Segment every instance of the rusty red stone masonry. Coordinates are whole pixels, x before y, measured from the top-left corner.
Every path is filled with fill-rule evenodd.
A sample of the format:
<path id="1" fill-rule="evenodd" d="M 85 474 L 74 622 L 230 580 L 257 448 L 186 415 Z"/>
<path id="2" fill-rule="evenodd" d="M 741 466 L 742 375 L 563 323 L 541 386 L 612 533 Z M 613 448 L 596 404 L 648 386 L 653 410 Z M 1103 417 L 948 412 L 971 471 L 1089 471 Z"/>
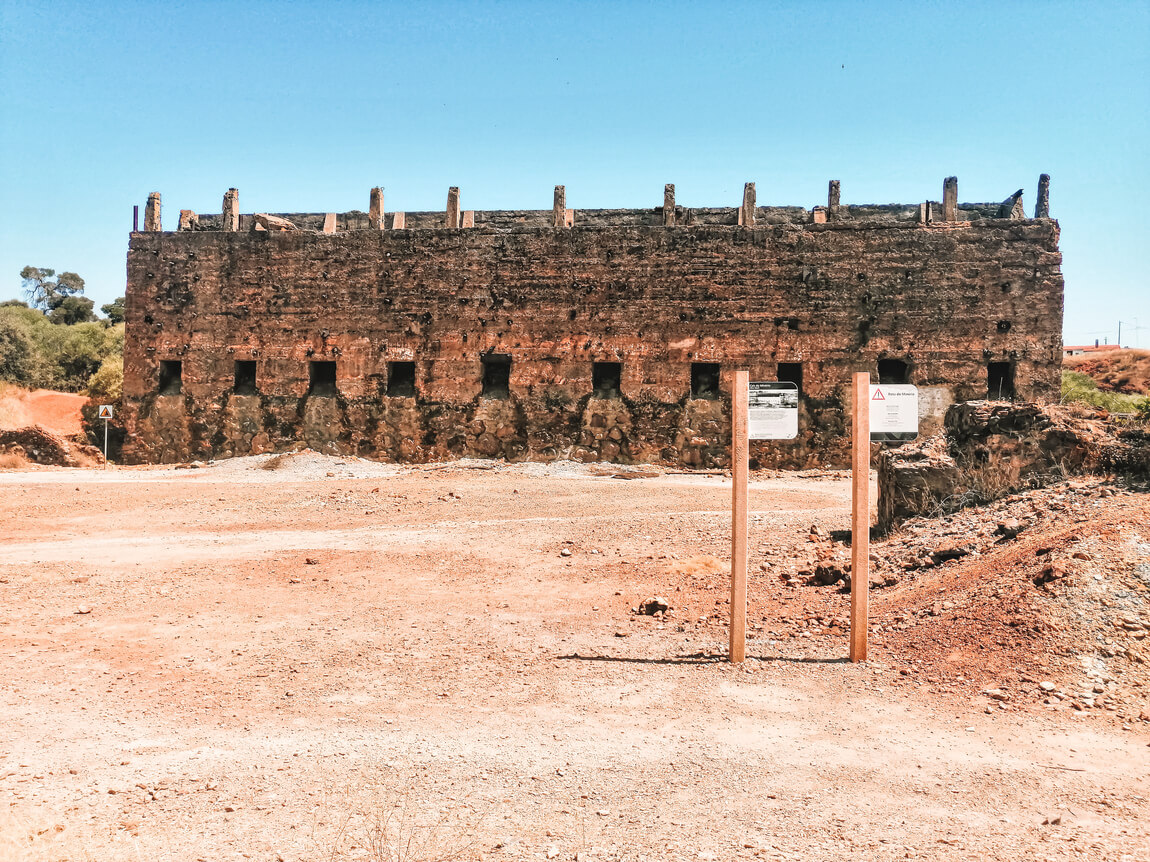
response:
<path id="1" fill-rule="evenodd" d="M 851 371 L 896 367 L 921 389 L 924 434 L 933 432 L 953 401 L 987 397 L 990 384 L 1031 400 L 1058 399 L 1063 287 L 1056 220 L 997 217 L 1001 204 L 957 204 L 953 222 L 947 199 L 942 221 L 921 221 L 918 205 L 852 206 L 839 204 L 836 185 L 819 215 L 800 207 L 755 207 L 752 185 L 738 208 L 683 208 L 669 186 L 662 205 L 646 210 L 580 210 L 573 226 L 556 228 L 559 199 L 551 210 L 475 212 L 460 224 L 456 190 L 445 213 L 407 213 L 384 224 L 381 193 L 372 213 L 276 214 L 293 229 L 269 230 L 250 215 L 189 215 L 178 232 L 160 232 L 157 194 L 155 225 L 132 235 L 129 248 L 123 420 L 129 461 L 164 462 L 282 450 L 302 444 L 324 451 L 409 461 L 478 456 L 656 462 L 703 467 L 726 466 L 729 441 L 729 380 L 735 367 L 748 367 L 754 381 L 801 375 L 801 431 L 795 442 L 754 443 L 750 457 L 760 465 L 803 467 L 846 464 L 845 408 Z M 618 390 L 593 392 L 594 362 L 621 364 Z M 161 362 L 169 393 L 172 374 L 180 374 L 178 394 L 160 394 Z M 704 383 L 719 365 L 718 392 Z"/>

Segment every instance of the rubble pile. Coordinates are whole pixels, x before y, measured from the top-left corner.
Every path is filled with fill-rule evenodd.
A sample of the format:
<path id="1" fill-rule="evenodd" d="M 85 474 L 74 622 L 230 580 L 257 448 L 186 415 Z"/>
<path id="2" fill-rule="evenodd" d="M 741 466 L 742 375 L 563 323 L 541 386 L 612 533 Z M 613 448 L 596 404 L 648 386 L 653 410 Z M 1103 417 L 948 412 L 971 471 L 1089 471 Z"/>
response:
<path id="1" fill-rule="evenodd" d="M 1137 479 L 1150 477 L 1150 435 L 1143 428 L 1119 428 L 1104 411 L 1085 411 L 1080 407 L 1047 406 L 1030 403 L 976 401 L 953 404 L 946 413 L 942 434 L 881 452 L 878 461 L 879 494 L 878 527 L 885 531 L 911 516 L 942 516 L 970 505 L 987 503 L 1027 488 L 1041 487 L 1070 476 L 1090 473 L 1119 474 Z"/>
<path id="2" fill-rule="evenodd" d="M 15 455 L 30 462 L 47 465 L 73 467 L 87 466 L 102 462 L 102 455 L 98 448 L 57 435 L 37 426 L 32 426 L 19 429 L 0 430 L 0 453 Z"/>

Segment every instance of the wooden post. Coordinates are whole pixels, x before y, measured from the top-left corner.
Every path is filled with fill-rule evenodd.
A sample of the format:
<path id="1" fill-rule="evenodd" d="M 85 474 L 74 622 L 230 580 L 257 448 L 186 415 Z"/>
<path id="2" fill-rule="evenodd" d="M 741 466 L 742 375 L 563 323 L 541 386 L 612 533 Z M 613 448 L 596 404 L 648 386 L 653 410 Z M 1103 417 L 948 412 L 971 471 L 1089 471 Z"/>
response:
<path id="1" fill-rule="evenodd" d="M 852 663 L 867 659 L 868 602 L 869 598 L 869 537 L 870 521 L 869 488 L 870 433 L 869 424 L 869 392 L 870 376 L 868 372 L 857 372 L 853 377 L 852 422 L 852 508 L 851 559 L 851 621 L 849 658 Z"/>
<path id="2" fill-rule="evenodd" d="M 745 657 L 747 585 L 748 468 L 748 414 L 749 372 L 745 369 L 735 370 L 732 388 L 732 537 L 729 660 L 733 663 L 741 663 Z"/>

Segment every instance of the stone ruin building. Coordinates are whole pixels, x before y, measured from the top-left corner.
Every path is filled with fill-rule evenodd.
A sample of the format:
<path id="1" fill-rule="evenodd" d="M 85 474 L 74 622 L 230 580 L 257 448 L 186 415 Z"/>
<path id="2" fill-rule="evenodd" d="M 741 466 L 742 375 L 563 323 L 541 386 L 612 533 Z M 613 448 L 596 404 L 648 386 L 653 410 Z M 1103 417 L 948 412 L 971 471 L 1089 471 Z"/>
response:
<path id="1" fill-rule="evenodd" d="M 371 189 L 368 213 L 240 214 L 237 190 L 228 190 L 219 216 L 181 210 L 177 231 L 162 230 L 160 194 L 148 197 L 143 231 L 133 230 L 128 251 L 123 418 L 127 461 L 168 462 L 288 450 L 303 445 L 325 452 L 413 462 L 466 457 L 599 460 L 721 468 L 729 461 L 730 383 L 735 368 L 748 367 L 752 380 L 795 381 L 801 392 L 799 439 L 752 443 L 751 458 L 761 466 L 805 467 L 846 464 L 851 372 L 868 370 L 876 381 L 914 383 L 920 388 L 923 433 L 932 433 L 953 401 L 984 398 L 1058 400 L 1060 384 L 1063 287 L 1058 223 L 1049 217 L 1048 176 L 1041 175 L 1033 219 L 1025 217 L 1021 190 L 1000 204 L 958 204 L 956 178 L 945 179 L 941 204 L 842 205 L 838 181 L 830 182 L 827 204 L 812 208 L 758 206 L 752 182 L 738 207 L 688 208 L 677 204 L 673 185 L 666 186 L 662 205 L 647 209 L 571 210 L 559 185 L 550 211 L 466 211 L 453 187 L 444 212 L 385 212 L 382 189 Z"/>

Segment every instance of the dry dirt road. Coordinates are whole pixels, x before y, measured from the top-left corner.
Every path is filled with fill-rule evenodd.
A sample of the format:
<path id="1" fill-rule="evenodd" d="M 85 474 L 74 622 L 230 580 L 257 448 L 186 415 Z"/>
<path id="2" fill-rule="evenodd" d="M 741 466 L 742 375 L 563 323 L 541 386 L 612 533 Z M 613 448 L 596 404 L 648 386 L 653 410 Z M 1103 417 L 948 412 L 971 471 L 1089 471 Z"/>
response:
<path id="1" fill-rule="evenodd" d="M 1072 605 L 1030 583 L 1033 550 L 1020 544 L 924 570 L 872 594 L 875 628 L 869 662 L 845 663 L 847 596 L 833 587 L 791 586 L 778 577 L 809 563 L 813 522 L 830 536 L 849 527 L 849 482 L 841 476 L 762 476 L 753 482 L 749 661 L 737 668 L 724 661 L 730 489 L 720 476 L 667 474 L 622 480 L 581 466 L 469 463 L 405 468 L 308 454 L 236 460 L 191 469 L 27 470 L 0 472 L 0 793 L 0 858 L 43 860 L 581 859 L 618 860 L 1150 859 L 1150 723 L 1137 719 L 1147 695 L 1137 651 L 1147 643 L 1136 616 L 1150 592 L 1124 582 L 1131 671 L 1087 679 L 1107 692 L 1093 708 L 1068 708 L 1083 670 L 1048 622 Z M 1080 542 L 1089 585 L 1150 573 L 1150 521 L 1145 493 L 1092 498 L 1089 489 L 1064 494 L 1079 520 L 1031 529 L 1032 541 Z M 665 618 L 634 615 L 631 609 L 654 594 L 666 597 L 674 610 Z M 1003 612 L 1046 623 L 1000 625 Z"/>

